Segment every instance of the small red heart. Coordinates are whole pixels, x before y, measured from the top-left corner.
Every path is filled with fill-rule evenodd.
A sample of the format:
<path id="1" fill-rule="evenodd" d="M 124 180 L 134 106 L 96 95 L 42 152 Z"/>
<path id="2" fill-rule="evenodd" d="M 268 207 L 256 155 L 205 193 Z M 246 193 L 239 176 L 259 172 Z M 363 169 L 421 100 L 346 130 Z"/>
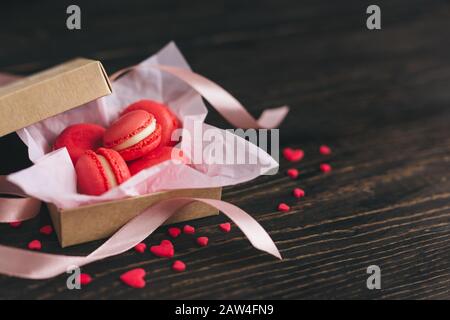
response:
<path id="1" fill-rule="evenodd" d="M 172 227 L 168 229 L 168 232 L 170 236 L 174 238 L 178 237 L 181 233 L 181 229 L 180 228 Z"/>
<path id="2" fill-rule="evenodd" d="M 325 173 L 327 173 L 331 171 L 332 169 L 331 165 L 324 163 L 325 164 L 320 164 L 320 170 Z"/>
<path id="3" fill-rule="evenodd" d="M 291 209 L 290 208 L 287 204 L 283 203 L 280 203 L 278 206 L 278 210 L 283 212 L 287 212 Z"/>
<path id="4" fill-rule="evenodd" d="M 186 234 L 191 234 L 195 233 L 195 228 L 189 225 L 185 225 L 183 229 L 183 232 Z"/>
<path id="5" fill-rule="evenodd" d="M 185 271 L 186 267 L 185 263 L 179 260 L 177 260 L 173 263 L 172 268 L 173 270 L 179 272 Z"/>
<path id="6" fill-rule="evenodd" d="M 87 285 L 92 282 L 92 277 L 90 275 L 85 273 L 81 273 L 80 276 L 79 281 L 80 279 L 80 284 L 83 285 Z"/>
<path id="7" fill-rule="evenodd" d="M 146 250 L 146 246 L 147 247 L 145 243 L 138 243 L 134 248 L 136 252 L 142 253 Z"/>
<path id="8" fill-rule="evenodd" d="M 319 150 L 320 154 L 325 155 L 330 155 L 332 153 L 331 148 L 326 145 L 321 145 L 323 146 L 320 146 Z"/>
<path id="9" fill-rule="evenodd" d="M 296 169 L 288 169 L 287 172 L 287 174 L 290 178 L 295 179 L 298 177 L 299 173 L 300 172 Z"/>
<path id="10" fill-rule="evenodd" d="M 38 240 L 34 240 L 32 241 L 28 244 L 28 248 L 31 250 L 40 250 L 42 249 L 42 245 L 40 241 Z"/>
<path id="11" fill-rule="evenodd" d="M 293 195 L 297 198 L 300 198 L 305 196 L 305 191 L 303 189 L 299 188 L 295 188 L 293 191 Z"/>
<path id="12" fill-rule="evenodd" d="M 197 240 L 197 244 L 201 246 L 202 247 L 204 247 L 208 245 L 208 241 L 209 241 L 208 237 L 198 237 Z"/>
<path id="13" fill-rule="evenodd" d="M 146 274 L 145 270 L 141 268 L 137 268 L 126 272 L 120 276 L 120 280 L 127 285 L 134 288 L 144 288 L 146 284 L 146 282 L 144 278 Z"/>
<path id="14" fill-rule="evenodd" d="M 172 244 L 169 240 L 163 240 L 160 245 L 151 246 L 150 249 L 151 252 L 155 255 L 159 257 L 161 257 L 170 258 L 174 256 L 174 248 Z"/>
<path id="15" fill-rule="evenodd" d="M 225 232 L 230 232 L 231 228 L 231 225 L 228 221 L 227 223 L 223 223 L 219 225 L 220 229 Z"/>
<path id="16" fill-rule="evenodd" d="M 13 228 L 18 228 L 20 227 L 22 223 L 21 221 L 16 221 L 18 222 L 12 222 L 8 224 Z"/>
<path id="17" fill-rule="evenodd" d="M 304 153 L 303 150 L 299 149 L 285 148 L 283 150 L 283 155 L 287 161 L 295 162 L 299 161 L 304 157 Z"/>
<path id="18" fill-rule="evenodd" d="M 40 233 L 46 235 L 50 235 L 53 231 L 53 229 L 51 225 L 46 225 L 40 228 Z"/>

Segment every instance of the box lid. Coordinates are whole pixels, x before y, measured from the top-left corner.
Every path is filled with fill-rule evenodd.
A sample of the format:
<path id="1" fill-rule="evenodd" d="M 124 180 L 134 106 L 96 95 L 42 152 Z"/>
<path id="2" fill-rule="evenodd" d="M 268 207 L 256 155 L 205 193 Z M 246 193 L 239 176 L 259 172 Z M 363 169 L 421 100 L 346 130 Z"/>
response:
<path id="1" fill-rule="evenodd" d="M 107 74 L 99 61 L 82 58 L 78 58 L 19 80 L 0 88 L 0 137 L 32 124 L 104 96 L 111 94 L 112 90 Z"/>

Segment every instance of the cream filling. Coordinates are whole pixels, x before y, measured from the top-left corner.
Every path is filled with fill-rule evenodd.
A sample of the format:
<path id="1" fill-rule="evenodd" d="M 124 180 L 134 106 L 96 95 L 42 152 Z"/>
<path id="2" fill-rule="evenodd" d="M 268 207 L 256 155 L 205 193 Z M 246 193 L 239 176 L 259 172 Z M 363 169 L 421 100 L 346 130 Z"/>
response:
<path id="1" fill-rule="evenodd" d="M 118 151 L 125 149 L 134 145 L 138 143 L 143 140 L 149 136 L 155 131 L 156 127 L 156 119 L 153 119 L 150 124 L 149 126 L 148 126 L 143 130 L 122 143 L 112 148 L 115 150 Z"/>
<path id="2" fill-rule="evenodd" d="M 113 171 L 109 163 L 104 156 L 98 155 L 97 153 L 97 156 L 101 163 L 106 173 L 107 178 L 108 182 L 108 185 L 112 188 L 116 186 L 117 186 L 117 181 Z"/>

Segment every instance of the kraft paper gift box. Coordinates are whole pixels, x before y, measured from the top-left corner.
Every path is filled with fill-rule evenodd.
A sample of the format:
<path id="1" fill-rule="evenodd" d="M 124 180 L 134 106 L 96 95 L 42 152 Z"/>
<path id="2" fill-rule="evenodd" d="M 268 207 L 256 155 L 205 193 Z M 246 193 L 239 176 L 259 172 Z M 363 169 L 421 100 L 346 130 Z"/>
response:
<path id="1" fill-rule="evenodd" d="M 0 137 L 45 119 L 72 109 L 104 96 L 111 94 L 112 90 L 108 77 L 99 61 L 79 58 L 17 81 L 0 88 Z M 176 197 L 189 197 L 221 199 L 221 188 L 181 189 L 153 193 L 122 199 L 86 205 L 68 209 L 61 209 L 51 203 L 47 204 L 55 229 L 62 247 L 83 243 L 108 237 L 129 221 L 140 213 L 147 207 L 161 200 Z M 219 214 L 216 209 L 199 202 L 193 202 L 183 208 L 165 223 L 174 223 Z"/>

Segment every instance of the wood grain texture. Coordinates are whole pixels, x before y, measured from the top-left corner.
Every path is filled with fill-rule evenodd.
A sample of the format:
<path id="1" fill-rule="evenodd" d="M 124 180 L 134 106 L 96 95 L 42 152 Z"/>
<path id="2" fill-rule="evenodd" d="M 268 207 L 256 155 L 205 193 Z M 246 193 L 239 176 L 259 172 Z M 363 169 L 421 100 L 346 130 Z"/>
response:
<path id="1" fill-rule="evenodd" d="M 141 61 L 171 40 L 175 40 L 194 70 L 221 84 L 241 100 L 256 117 L 264 108 L 288 104 L 292 111 L 280 130 L 282 146 L 302 147 L 306 157 L 296 167 L 302 172 L 295 182 L 283 173 L 293 165 L 281 159 L 279 174 L 225 189 L 222 197 L 251 213 L 273 237 L 285 260 L 279 261 L 254 249 L 236 227 L 226 235 L 216 225 L 227 220 L 221 215 L 192 222 L 198 234 L 210 237 L 210 246 L 199 249 L 193 237 L 183 236 L 175 240 L 176 256 L 187 264 L 187 272 L 175 273 L 170 270 L 170 261 L 130 252 L 86 266 L 83 270 L 95 278 L 88 287 L 77 291 L 67 291 L 64 276 L 44 281 L 32 281 L 0 276 L 0 298 L 43 299 L 164 299 L 201 298 L 366 299 L 450 299 L 450 107 L 450 2 L 437 0 L 377 1 L 382 9 L 382 30 L 373 32 L 365 28 L 367 1 L 242 1 L 232 0 L 223 2 L 202 1 L 195 5 L 185 1 L 82 1 L 83 29 L 72 33 L 65 28 L 65 1 L 41 1 L 37 3 L 1 3 L 0 16 L 0 70 L 22 74 L 28 74 L 76 56 L 101 59 L 109 72 Z M 45 252 L 87 254 L 102 242 L 96 242 L 63 250 L 58 247 L 56 236 L 45 237 L 38 234 L 38 227 L 50 221 L 46 213 L 17 229 L 0 225 L 0 243 L 23 247 L 34 238 L 42 239 Z M 0 170 L 5 173 L 27 166 L 25 149 L 11 134 L 0 142 L 10 157 L 1 160 Z M 129 288 L 118 282 L 119 274 L 135 266 L 148 270 L 148 287 L 142 291 Z M 382 272 L 382 290 L 369 291 L 366 287 L 366 267 L 372 264 L 380 265 Z M 206 121 L 222 127 L 229 127 L 216 112 L 211 111 Z M 153 245 L 165 238 L 166 228 L 162 228 L 145 241 Z M 298 202 L 290 194 L 295 186 L 305 188 L 307 196 Z M 329 144 L 335 152 L 327 158 L 318 154 L 318 145 Z M 323 161 L 331 163 L 334 170 L 330 175 L 322 175 L 318 168 Z M 280 213 L 275 208 L 281 200 L 293 205 L 290 212 Z"/>

